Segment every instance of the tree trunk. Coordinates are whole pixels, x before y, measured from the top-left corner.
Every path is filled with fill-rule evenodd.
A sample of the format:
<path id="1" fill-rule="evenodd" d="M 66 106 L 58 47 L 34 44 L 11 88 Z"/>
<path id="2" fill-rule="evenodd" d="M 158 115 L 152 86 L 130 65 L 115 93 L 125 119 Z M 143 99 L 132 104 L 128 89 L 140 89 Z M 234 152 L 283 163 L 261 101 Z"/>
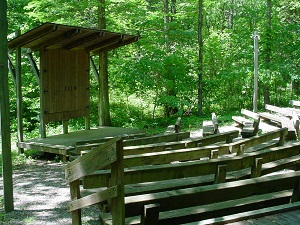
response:
<path id="1" fill-rule="evenodd" d="M 99 125 L 102 126 L 111 126 L 110 110 L 109 103 L 109 95 L 108 74 L 108 53 L 105 51 L 99 54 L 99 63 L 100 67 L 99 72 L 99 104 L 98 102 L 99 108 Z M 98 25 L 99 29 L 106 29 L 105 5 L 105 0 L 99 0 L 98 21 Z"/>
<path id="2" fill-rule="evenodd" d="M 266 51 L 265 64 L 266 70 L 268 74 L 267 74 L 270 78 L 270 72 L 271 54 L 271 32 L 271 28 L 272 10 L 272 0 L 267 0 L 267 11 L 266 16 L 267 20 L 266 29 Z M 270 104 L 270 90 L 268 82 L 267 84 L 264 84 L 263 91 L 264 100 L 264 104 Z"/>
<path id="3" fill-rule="evenodd" d="M 0 131 L 1 135 L 2 157 L 2 170 L 3 178 L 4 200 L 4 207 L 6 212 L 13 211 L 14 207 L 13 200 L 13 193 L 12 170 L 11 144 L 10 129 L 10 122 L 9 101 L 8 78 L 8 66 L 7 43 L 7 33 L 8 29 L 7 14 L 7 0 L 1 0 L 0 3 L 0 59 Z"/>
<path id="4" fill-rule="evenodd" d="M 198 36 L 199 54 L 199 62 L 198 81 L 198 115 L 199 117 L 203 115 L 202 103 L 203 99 L 202 93 L 203 91 L 203 86 L 202 82 L 203 76 L 203 37 L 202 33 L 203 27 L 203 0 L 199 0 L 198 3 L 199 4 L 198 7 L 199 7 L 198 12 Z"/>

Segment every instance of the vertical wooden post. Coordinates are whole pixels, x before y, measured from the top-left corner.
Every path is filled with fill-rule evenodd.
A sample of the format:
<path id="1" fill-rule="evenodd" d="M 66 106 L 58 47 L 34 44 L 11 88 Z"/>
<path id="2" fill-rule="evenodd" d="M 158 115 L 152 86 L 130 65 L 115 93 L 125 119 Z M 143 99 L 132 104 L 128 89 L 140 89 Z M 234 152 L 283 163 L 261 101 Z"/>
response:
<path id="1" fill-rule="evenodd" d="M 290 201 L 291 203 L 295 202 L 300 201 L 300 180 L 298 180 L 294 188 Z"/>
<path id="2" fill-rule="evenodd" d="M 281 132 L 279 140 L 279 146 L 283 146 L 285 143 L 285 138 L 288 133 L 287 127 L 286 130 L 282 131 Z"/>
<path id="3" fill-rule="evenodd" d="M 141 225 L 156 225 L 158 224 L 159 214 L 159 210 L 160 204 L 156 203 L 157 204 L 153 204 L 145 205 L 144 208 L 143 214 L 141 216 Z"/>
<path id="4" fill-rule="evenodd" d="M 68 127 L 69 121 L 68 120 L 64 120 L 62 121 L 63 129 L 63 134 L 68 134 Z"/>
<path id="5" fill-rule="evenodd" d="M 227 165 L 218 165 L 217 170 L 215 175 L 214 184 L 223 183 L 226 181 L 226 175 L 227 169 Z"/>
<path id="6" fill-rule="evenodd" d="M 70 191 L 71 199 L 72 201 L 81 198 L 80 193 L 80 181 L 79 179 L 70 183 Z M 71 212 L 72 220 L 72 225 L 80 225 L 82 224 L 81 217 L 81 209 L 78 209 Z"/>
<path id="7" fill-rule="evenodd" d="M 40 91 L 40 125 L 39 130 L 40 128 L 40 134 L 41 138 L 46 138 L 46 129 L 45 112 L 45 99 L 44 95 L 45 90 L 44 89 L 44 74 L 46 73 L 45 64 L 44 66 L 41 60 L 40 67 L 40 85 L 39 83 Z M 45 54 L 46 49 L 41 49 L 40 51 L 40 55 Z"/>
<path id="8" fill-rule="evenodd" d="M 255 158 L 254 165 L 252 166 L 251 173 L 251 178 L 261 177 L 259 176 L 261 176 L 262 162 L 263 158 Z"/>
<path id="9" fill-rule="evenodd" d="M 116 162 L 112 163 L 111 166 L 111 178 L 110 182 L 111 186 L 113 186 L 117 185 L 119 190 L 118 196 L 114 198 L 111 199 L 111 208 L 113 224 L 124 225 L 125 225 L 125 210 L 124 189 L 124 174 L 123 153 L 123 141 L 121 138 L 116 144 L 117 159 Z"/>
<path id="10" fill-rule="evenodd" d="M 90 115 L 87 115 L 85 118 L 85 129 L 88 130 L 90 129 Z"/>
<path id="11" fill-rule="evenodd" d="M 238 151 L 237 152 L 237 156 L 244 154 L 244 148 L 245 144 L 241 144 L 239 147 Z"/>
<path id="12" fill-rule="evenodd" d="M 0 36 L 0 130 L 1 136 L 2 158 L 2 166 L 4 197 L 4 208 L 6 212 L 14 211 L 13 194 L 12 169 L 11 147 L 10 126 L 9 98 L 8 77 L 8 70 L 7 47 L 7 32 L 8 28 L 7 17 L 7 1 L 0 1 L 0 31 L 1 29 Z"/>
<path id="13" fill-rule="evenodd" d="M 226 141 L 227 145 L 228 143 L 232 143 L 234 137 L 232 136 L 234 135 L 229 135 Z"/>
<path id="14" fill-rule="evenodd" d="M 258 37 L 259 39 L 258 33 L 256 30 L 254 33 L 254 66 L 254 87 L 253 104 L 253 112 L 257 113 L 257 109 L 258 93 Z"/>
<path id="15" fill-rule="evenodd" d="M 210 155 L 210 157 L 208 158 L 213 159 L 217 159 L 218 157 L 219 152 L 217 148 L 216 150 L 211 150 Z"/>
<path id="16" fill-rule="evenodd" d="M 18 47 L 16 50 L 16 87 L 17 101 L 17 130 L 18 142 L 23 142 L 23 119 L 22 100 L 22 89 L 21 62 L 21 47 Z M 16 37 L 21 35 L 20 29 L 15 32 L 16 36 Z M 18 148 L 18 152 L 20 153 L 24 153 L 24 149 L 22 148 Z"/>

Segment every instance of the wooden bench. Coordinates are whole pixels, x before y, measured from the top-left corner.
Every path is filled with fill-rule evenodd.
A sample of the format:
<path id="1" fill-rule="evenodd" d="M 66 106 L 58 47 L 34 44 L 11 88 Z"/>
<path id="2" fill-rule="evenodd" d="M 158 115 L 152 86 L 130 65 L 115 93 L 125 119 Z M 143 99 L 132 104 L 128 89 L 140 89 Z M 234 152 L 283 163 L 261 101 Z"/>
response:
<path id="1" fill-rule="evenodd" d="M 219 132 L 218 127 L 218 122 L 217 117 L 215 113 L 212 113 L 212 118 L 211 120 L 207 120 L 203 121 L 203 136 L 206 136 L 216 134 Z"/>
<path id="2" fill-rule="evenodd" d="M 294 107 L 300 107 L 300 101 L 294 100 L 290 100 L 290 104 Z"/>
<path id="3" fill-rule="evenodd" d="M 198 159 L 203 158 L 216 158 L 220 156 L 233 154 L 242 155 L 248 148 L 274 139 L 275 138 L 281 137 L 278 143 L 281 147 L 284 143 L 284 138 L 288 129 L 283 129 L 271 132 L 262 135 L 241 140 L 233 143 L 207 146 L 195 148 L 181 149 L 169 151 L 164 151 L 152 153 L 127 155 L 124 148 L 124 159 L 125 175 L 124 173 L 125 184 L 139 183 L 180 178 L 192 177 L 206 175 L 207 170 L 204 165 L 202 169 L 203 161 Z M 102 170 L 84 177 L 82 182 L 84 188 L 89 189 L 93 188 L 108 187 L 110 176 L 110 170 Z M 173 162 L 181 162 L 182 163 L 170 163 Z"/>
<path id="4" fill-rule="evenodd" d="M 218 159 L 194 162 L 186 162 L 178 164 L 175 168 L 177 168 L 177 175 L 174 177 L 165 177 L 165 174 L 170 174 L 171 164 L 160 165 L 156 166 L 142 167 L 141 172 L 135 179 L 133 175 L 133 182 L 129 182 L 127 173 L 131 171 L 125 169 L 125 175 L 121 178 L 116 178 L 115 175 L 122 174 L 121 169 L 115 164 L 126 165 L 126 156 L 121 162 L 115 163 L 114 160 L 119 159 L 123 159 L 114 155 L 115 152 L 124 152 L 120 150 L 122 143 L 116 144 L 112 140 L 98 147 L 100 149 L 95 149 L 79 158 L 67 165 L 65 169 L 66 173 L 66 178 L 70 184 L 72 201 L 70 207 L 73 216 L 73 224 L 79 224 L 80 208 L 88 205 L 106 201 L 109 198 L 114 198 L 117 191 L 127 196 L 124 203 L 120 202 L 120 198 L 118 204 L 117 209 L 112 205 L 114 201 L 110 202 L 111 213 L 107 214 L 103 214 L 101 218 L 108 221 L 112 220 L 119 221 L 120 218 L 113 218 L 125 216 L 124 213 L 119 214 L 118 208 L 122 203 L 126 209 L 127 198 L 138 197 L 141 193 L 158 192 L 169 190 L 176 188 L 184 188 L 197 186 L 204 181 L 200 182 L 199 173 L 196 177 L 189 179 L 186 178 L 182 179 L 187 173 L 187 177 L 193 176 L 195 173 L 200 172 L 200 176 L 204 175 L 213 174 L 215 184 L 224 180 L 224 167 L 226 176 L 226 171 L 232 171 L 239 170 L 243 168 L 251 167 L 253 171 L 259 170 L 259 164 L 257 158 L 263 158 L 265 162 L 277 160 L 289 156 L 294 156 L 299 154 L 299 146 L 293 146 L 288 149 L 279 148 L 271 151 L 264 151 L 252 153 L 246 157 L 246 153 L 244 158 L 236 157 L 233 159 Z M 89 196 L 80 199 L 79 186 L 79 179 L 83 178 L 97 170 L 105 167 L 112 162 L 111 169 L 111 173 L 108 178 L 110 181 L 105 184 L 110 188 L 103 190 L 106 192 L 98 192 Z M 151 176 L 152 182 L 144 184 L 136 184 L 139 180 L 141 175 L 145 177 Z M 125 190 L 118 190 L 114 185 L 117 181 L 123 184 L 132 183 L 125 186 Z M 168 179 L 181 178 L 175 182 Z M 126 211 L 126 216 L 133 216 Z M 123 224 L 125 223 L 113 222 L 113 224 Z M 126 224 L 136 224 L 134 223 L 129 223 L 127 218 Z M 251 172 L 253 177 L 257 172 Z M 161 167 L 151 171 L 154 167 Z M 105 218 L 112 214 L 112 218 Z M 100 161 L 94 165 L 90 162 L 97 162 Z M 117 168 L 118 173 L 113 172 Z M 141 207 L 140 213 L 144 210 Z M 152 207 L 148 208 L 151 212 Z M 169 180 L 164 183 L 163 180 Z M 161 181 L 157 181 L 157 180 L 164 179 Z"/>
<path id="5" fill-rule="evenodd" d="M 179 133 L 181 129 L 181 124 L 182 122 L 181 117 L 178 117 L 178 118 L 174 125 L 169 125 L 166 130 L 165 133 Z"/>
<path id="6" fill-rule="evenodd" d="M 125 146 L 124 149 L 124 155 L 142 154 L 147 153 L 151 153 L 163 151 L 168 150 L 172 150 L 188 148 L 204 146 L 212 144 L 219 142 L 224 142 L 228 143 L 232 142 L 234 138 L 238 137 L 238 131 L 236 130 L 232 130 L 234 131 L 230 131 L 214 135 L 209 136 L 207 137 L 193 138 L 181 141 L 153 143 L 153 144 L 144 145 L 130 146 Z"/>
<path id="7" fill-rule="evenodd" d="M 258 114 L 242 108 L 241 113 L 244 116 L 232 116 L 232 119 L 239 125 L 237 126 L 241 126 L 242 128 L 241 134 L 243 138 L 255 136 L 258 132 L 259 128 L 260 117 Z"/>
<path id="8" fill-rule="evenodd" d="M 268 110 L 274 113 L 278 113 L 276 115 L 271 113 L 263 112 L 259 114 L 264 120 L 269 121 L 270 121 L 276 124 L 276 126 L 283 127 L 287 127 L 289 131 L 287 137 L 287 139 L 292 140 L 296 140 L 298 139 L 299 125 L 299 119 L 295 111 L 290 110 L 283 108 L 266 104 L 265 106 L 266 110 Z"/>
<path id="9" fill-rule="evenodd" d="M 177 133 L 174 133 L 162 134 L 147 136 L 136 136 L 138 137 L 127 136 L 123 137 L 123 145 L 126 146 L 132 146 L 145 145 L 158 143 L 167 142 L 182 141 L 182 140 L 190 138 L 190 132 L 181 132 Z M 82 154 L 82 152 L 84 153 L 87 151 L 104 143 L 113 138 L 107 138 L 103 139 L 100 139 L 94 140 L 87 142 L 77 142 L 75 145 L 75 151 L 77 156 Z"/>

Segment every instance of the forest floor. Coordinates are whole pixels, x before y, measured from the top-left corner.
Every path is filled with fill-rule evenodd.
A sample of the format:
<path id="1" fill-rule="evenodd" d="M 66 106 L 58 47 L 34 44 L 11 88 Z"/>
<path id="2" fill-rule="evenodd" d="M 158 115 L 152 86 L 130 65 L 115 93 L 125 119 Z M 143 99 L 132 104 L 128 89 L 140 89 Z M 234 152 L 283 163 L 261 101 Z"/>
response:
<path id="1" fill-rule="evenodd" d="M 31 160 L 28 164 L 19 166 L 13 171 L 14 194 L 14 211 L 9 213 L 0 212 L 0 224 L 25 225 L 66 225 L 71 224 L 71 216 L 67 209 L 67 204 L 70 199 L 69 187 L 64 178 L 64 173 L 63 169 L 64 163 L 40 159 L 41 160 Z M 92 225 L 99 224 L 98 217 L 98 208 L 94 206 L 92 207 L 84 208 L 82 211 L 82 225 Z M 191 137 L 202 136 L 202 130 L 191 131 Z M 223 132 L 237 128 L 230 126 L 225 127 L 221 127 L 219 132 Z M 0 181 L 0 196 L 3 196 L 3 180 L 1 176 Z M 271 126 L 263 125 L 263 131 L 272 130 L 275 128 Z"/>

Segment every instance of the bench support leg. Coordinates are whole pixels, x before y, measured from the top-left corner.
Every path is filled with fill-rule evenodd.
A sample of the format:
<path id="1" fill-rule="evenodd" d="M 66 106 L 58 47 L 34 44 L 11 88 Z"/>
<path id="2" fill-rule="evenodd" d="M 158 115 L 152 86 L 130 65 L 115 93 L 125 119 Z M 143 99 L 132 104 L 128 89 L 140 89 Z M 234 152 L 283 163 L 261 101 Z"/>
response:
<path id="1" fill-rule="evenodd" d="M 299 179 L 293 191 L 290 202 L 292 203 L 295 202 L 300 201 L 300 179 Z"/>
<path id="2" fill-rule="evenodd" d="M 254 165 L 251 170 L 251 178 L 253 178 L 260 177 L 261 176 L 262 162 L 263 158 L 255 158 Z"/>
<path id="3" fill-rule="evenodd" d="M 227 165 L 218 165 L 216 174 L 215 175 L 214 184 L 223 183 L 226 181 L 226 175 L 227 169 Z"/>
<path id="4" fill-rule="evenodd" d="M 156 204 L 152 204 L 146 205 L 144 207 L 144 211 L 141 217 L 141 225 L 156 225 L 158 224 L 159 212 L 159 208 L 160 206 L 157 202 Z"/>
<path id="5" fill-rule="evenodd" d="M 218 157 L 218 153 L 220 152 L 216 149 L 217 150 L 211 150 L 210 155 L 210 159 L 217 159 Z"/>
<path id="6" fill-rule="evenodd" d="M 71 200 L 75 200 L 80 198 L 80 180 L 76 180 L 70 183 L 70 190 Z M 71 212 L 72 220 L 72 225 L 80 225 L 82 224 L 81 219 L 81 209 L 78 209 Z"/>

